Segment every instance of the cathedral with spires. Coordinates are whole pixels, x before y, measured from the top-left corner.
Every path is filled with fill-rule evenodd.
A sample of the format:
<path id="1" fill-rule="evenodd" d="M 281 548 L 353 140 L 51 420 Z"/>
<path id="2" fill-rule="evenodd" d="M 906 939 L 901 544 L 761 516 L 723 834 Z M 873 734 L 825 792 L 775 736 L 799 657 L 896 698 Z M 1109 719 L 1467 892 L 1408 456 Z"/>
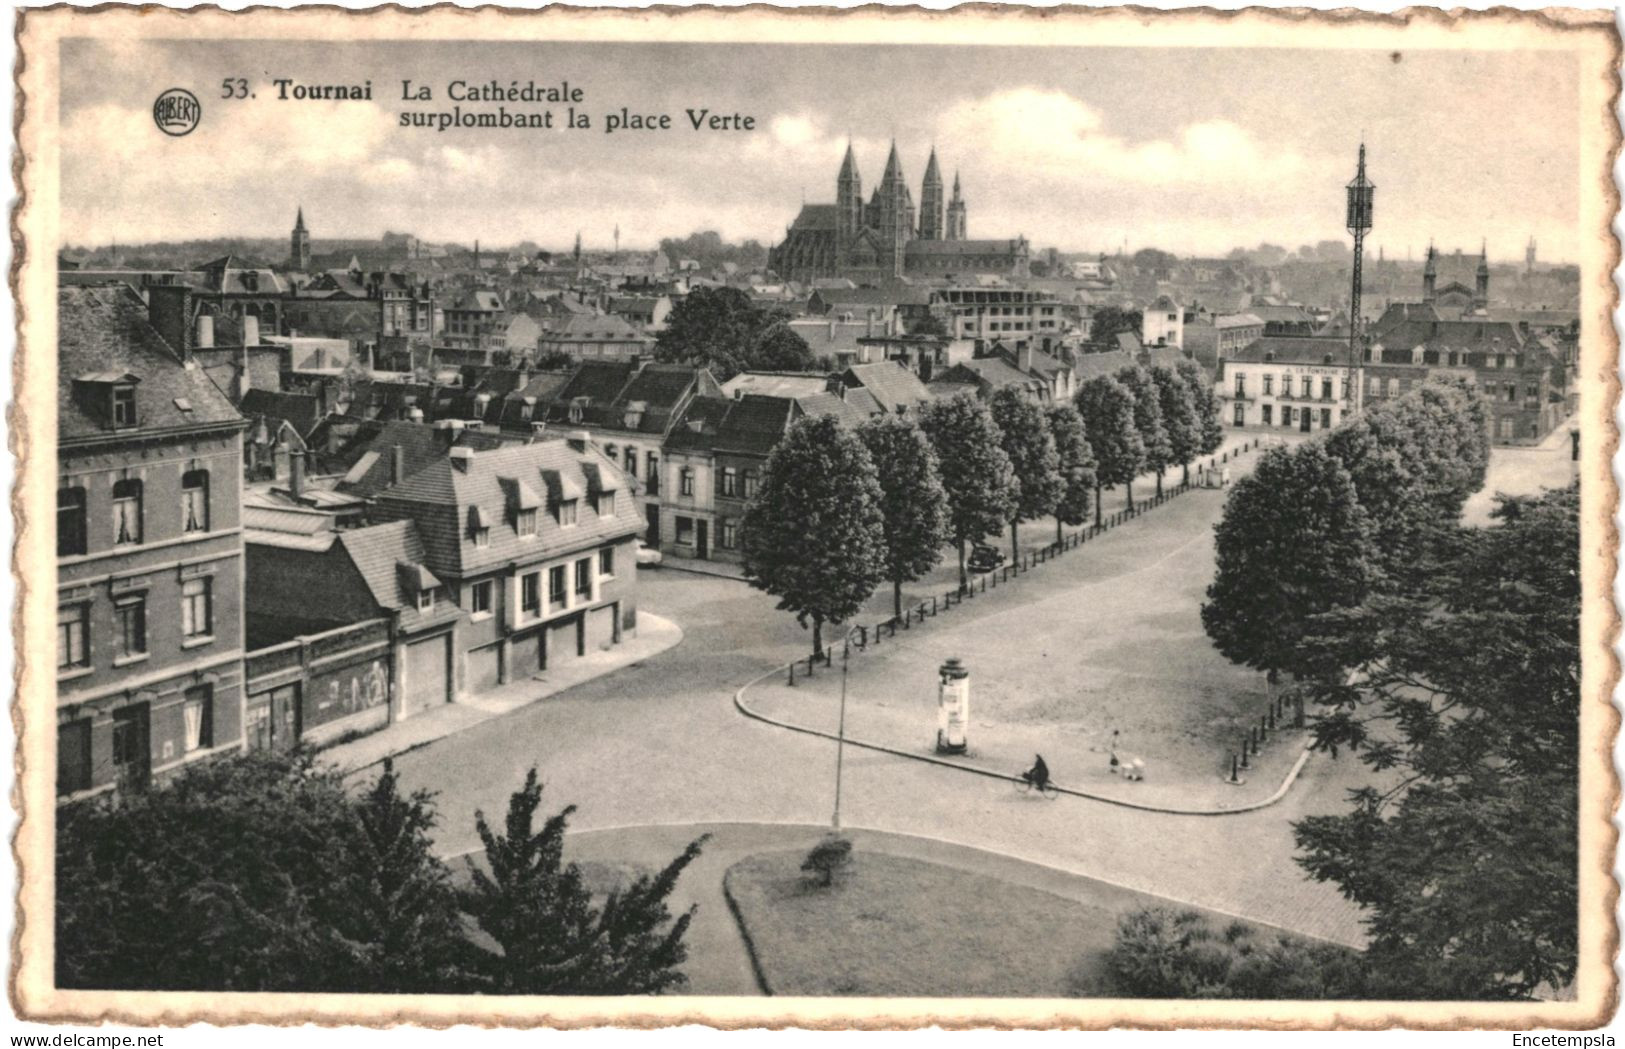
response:
<path id="1" fill-rule="evenodd" d="M 846 278 L 858 284 L 880 284 L 904 278 L 929 277 L 964 277 L 983 274 L 1027 277 L 1030 250 L 1027 239 L 969 240 L 967 208 L 956 171 L 951 197 L 946 195 L 934 147 L 927 164 L 918 205 L 905 179 L 894 141 L 880 183 L 865 202 L 857 162 L 850 143 L 838 175 L 835 204 L 805 204 L 782 241 L 770 250 L 769 265 L 784 280 L 807 282 L 821 278 Z"/>

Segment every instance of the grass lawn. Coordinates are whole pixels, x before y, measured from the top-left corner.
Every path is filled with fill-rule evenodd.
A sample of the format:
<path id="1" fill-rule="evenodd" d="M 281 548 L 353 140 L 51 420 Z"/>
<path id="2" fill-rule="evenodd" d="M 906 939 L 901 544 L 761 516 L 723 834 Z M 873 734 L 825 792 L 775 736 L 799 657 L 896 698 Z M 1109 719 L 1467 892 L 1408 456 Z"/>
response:
<path id="1" fill-rule="evenodd" d="M 727 870 L 725 881 L 772 993 L 777 995 L 1058 997 L 1101 994 L 1099 963 L 1115 939 L 1119 910 L 1075 901 L 1048 892 L 915 859 L 858 850 L 844 879 L 832 888 L 813 887 L 799 870 L 802 852 L 765 853 L 746 858 Z"/>

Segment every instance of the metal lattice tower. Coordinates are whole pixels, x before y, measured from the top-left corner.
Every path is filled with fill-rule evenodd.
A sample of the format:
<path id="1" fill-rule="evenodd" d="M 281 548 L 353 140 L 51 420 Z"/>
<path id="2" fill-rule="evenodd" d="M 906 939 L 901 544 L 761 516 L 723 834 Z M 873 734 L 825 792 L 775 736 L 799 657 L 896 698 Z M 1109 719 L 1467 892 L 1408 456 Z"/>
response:
<path id="1" fill-rule="evenodd" d="M 1373 226 L 1373 207 L 1375 186 L 1367 179 L 1365 161 L 1365 145 L 1362 140 L 1359 151 L 1358 167 L 1355 179 L 1347 184 L 1347 229 L 1354 237 L 1351 289 L 1349 360 L 1351 391 L 1351 403 L 1357 412 L 1360 398 L 1360 386 L 1356 370 L 1362 358 L 1360 347 L 1361 319 L 1361 296 L 1363 281 L 1363 247 L 1365 235 Z"/>

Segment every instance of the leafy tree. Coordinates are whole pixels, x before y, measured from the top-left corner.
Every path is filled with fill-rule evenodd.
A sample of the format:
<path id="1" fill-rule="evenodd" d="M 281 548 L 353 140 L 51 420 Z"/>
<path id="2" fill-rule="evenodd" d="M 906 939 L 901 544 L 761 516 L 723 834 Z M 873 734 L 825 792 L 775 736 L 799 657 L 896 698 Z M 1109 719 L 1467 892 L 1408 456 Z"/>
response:
<path id="1" fill-rule="evenodd" d="M 1170 368 L 1154 367 L 1151 371 L 1170 451 L 1169 464 L 1183 466 L 1183 482 L 1189 482 L 1189 466 L 1199 454 L 1203 435 L 1196 400 L 1196 393 L 1179 373 Z M 1162 476 L 1158 473 L 1158 493 L 1161 493 Z"/>
<path id="2" fill-rule="evenodd" d="M 1095 311 L 1092 316 L 1089 330 L 1091 342 L 1105 342 L 1113 340 L 1118 333 L 1127 333 L 1138 336 L 1143 330 L 1143 311 L 1126 309 L 1114 306 L 1104 306 Z"/>
<path id="3" fill-rule="evenodd" d="M 339 776 L 316 767 L 310 755 L 253 753 L 206 762 L 146 793 L 67 806 L 58 812 L 56 843 L 56 972 L 58 985 L 70 988 L 262 991 L 459 991 L 459 966 L 465 955 L 442 865 L 429 853 L 425 834 L 432 824 L 427 795 L 399 798 L 391 770 L 362 799 L 352 800 Z"/>
<path id="4" fill-rule="evenodd" d="M 1170 439 L 1164 424 L 1158 390 L 1149 370 L 1136 366 L 1121 368 L 1116 377 L 1134 397 L 1134 419 L 1144 450 L 1144 467 L 1156 472 L 1159 492 L 1161 487 L 1161 474 L 1173 463 Z M 1132 477 L 1124 482 L 1129 508 L 1133 509 Z"/>
<path id="5" fill-rule="evenodd" d="M 950 335 L 949 329 L 942 319 L 935 313 L 923 313 L 907 321 L 905 326 L 908 334 L 918 336 L 930 336 L 946 340 Z"/>
<path id="6" fill-rule="evenodd" d="M 534 365 L 537 370 L 544 371 L 555 371 L 566 370 L 574 366 L 575 360 L 568 352 L 558 349 L 550 349 L 536 356 Z"/>
<path id="7" fill-rule="evenodd" d="M 936 456 L 927 437 L 912 420 L 897 416 L 879 416 L 864 423 L 856 432 L 868 450 L 879 480 L 885 541 L 885 576 L 893 582 L 894 615 L 901 619 L 901 584 L 923 577 L 940 561 L 942 546 L 947 542 L 947 498 L 940 479 Z"/>
<path id="8" fill-rule="evenodd" d="M 692 292 L 676 305 L 668 316 L 666 329 L 657 336 L 655 351 L 656 360 L 708 367 L 720 382 L 752 366 L 753 357 L 765 332 L 785 319 L 784 312 L 757 308 L 745 292 L 731 287 L 712 288 L 704 287 Z"/>
<path id="9" fill-rule="evenodd" d="M 817 876 L 819 886 L 827 888 L 832 886 L 839 875 L 850 867 L 852 847 L 850 839 L 831 833 L 821 840 L 809 853 L 801 866 L 801 870 Z"/>
<path id="10" fill-rule="evenodd" d="M 1050 431 L 1055 444 L 1063 483 L 1062 491 L 1055 510 L 1057 527 L 1057 546 L 1063 541 L 1063 525 L 1077 526 L 1086 523 L 1091 503 L 1091 495 L 1096 486 L 1094 454 L 1088 441 L 1083 420 L 1074 405 L 1063 402 L 1050 405 L 1047 414 Z"/>
<path id="11" fill-rule="evenodd" d="M 1095 458 L 1095 504 L 1096 526 L 1101 524 L 1101 489 L 1131 484 L 1144 463 L 1145 449 L 1134 416 L 1134 397 L 1130 390 L 1112 376 L 1102 375 L 1083 383 L 1075 395 L 1074 402 L 1084 423 L 1087 440 Z"/>
<path id="12" fill-rule="evenodd" d="M 786 323 L 780 321 L 765 329 L 758 338 L 749 355 L 748 364 L 751 369 L 770 371 L 802 371 L 811 369 L 814 365 L 814 356 L 806 340 Z"/>
<path id="13" fill-rule="evenodd" d="M 1362 960 L 1358 952 L 1332 944 L 1314 942 L 1233 921 L 1219 928 L 1195 911 L 1148 908 L 1122 916 L 1115 941 L 1105 960 L 1107 992 L 1116 996 L 1144 998 L 1286 1000 L 1351 999 L 1367 997 Z"/>
<path id="14" fill-rule="evenodd" d="M 1216 532 L 1217 570 L 1200 613 L 1207 633 L 1227 659 L 1262 671 L 1272 686 L 1283 669 L 1301 675 L 1328 668 L 1308 658 L 1304 644 L 1314 616 L 1337 609 L 1357 606 L 1365 597 L 1372 554 L 1366 514 L 1358 502 L 1349 472 L 1317 442 L 1265 451 L 1253 473 L 1234 484 Z M 1285 512 L 1283 498 L 1290 499 L 1290 512 Z"/>
<path id="15" fill-rule="evenodd" d="M 1371 595 L 1360 607 L 1322 616 L 1311 643 L 1340 657 L 1359 651 L 1350 679 L 1311 681 L 1302 689 L 1323 713 L 1315 722 L 1315 745 L 1334 754 L 1347 747 L 1375 771 L 1378 784 L 1356 791 L 1350 813 L 1304 819 L 1295 825 L 1301 866 L 1365 908 L 1371 941 L 1367 953 L 1380 996 L 1467 999 L 1524 998 L 1574 979 L 1577 963 L 1580 672 L 1579 492 L 1572 486 L 1536 497 L 1502 498 L 1491 528 L 1457 529 L 1448 555 L 1412 590 Z"/>
<path id="16" fill-rule="evenodd" d="M 1178 264 L 1177 257 L 1168 252 L 1153 248 L 1144 248 L 1135 252 L 1132 258 L 1134 264 L 1140 271 L 1168 271 Z"/>
<path id="17" fill-rule="evenodd" d="M 960 589 L 967 587 L 965 560 L 967 543 L 976 542 L 1001 530 L 1005 521 L 1012 516 L 1018 492 L 1010 461 L 1002 448 L 1002 435 L 987 408 L 971 394 L 965 393 L 931 403 L 922 409 L 919 422 L 934 448 L 948 501 L 949 531 L 958 547 Z"/>
<path id="18" fill-rule="evenodd" d="M 687 954 L 683 940 L 696 908 L 692 907 L 673 919 L 666 902 L 681 872 L 698 856 L 706 838 L 695 840 L 658 874 L 642 876 L 622 891 L 610 893 L 601 905 L 595 902 L 576 865 L 563 863 L 563 840 L 573 805 L 534 828 L 543 790 L 533 767 L 522 788 L 511 796 L 502 834 L 493 830 L 479 811 L 475 823 L 484 848 L 485 870 L 469 862 L 472 887 L 463 894 L 465 909 L 502 950 L 483 959 L 489 990 L 509 994 L 653 994 L 683 985 L 685 978 L 679 969 Z"/>
<path id="19" fill-rule="evenodd" d="M 989 411 L 1002 436 L 1002 447 L 1011 464 L 1016 486 L 1016 495 L 1009 518 L 1013 561 L 1019 558 L 1018 531 L 1020 521 L 1033 519 L 1053 512 L 1064 490 L 1059 459 L 1043 408 L 1012 385 L 995 390 L 989 402 Z"/>
<path id="20" fill-rule="evenodd" d="M 1200 430 L 1200 438 L 1197 450 L 1197 455 L 1211 455 L 1223 445 L 1224 434 L 1220 411 L 1220 404 L 1211 379 L 1199 363 L 1189 358 L 1182 358 L 1175 367 L 1192 392 Z"/>
<path id="21" fill-rule="evenodd" d="M 873 460 L 859 437 L 841 428 L 832 416 L 799 419 L 770 454 L 758 493 L 748 506 L 742 524 L 741 541 L 745 574 L 753 586 L 779 598 L 778 608 L 796 613 L 800 625 L 812 624 L 814 654 L 822 654 L 822 627 L 825 622 L 840 623 L 857 613 L 886 574 L 886 539 L 882 489 Z"/>

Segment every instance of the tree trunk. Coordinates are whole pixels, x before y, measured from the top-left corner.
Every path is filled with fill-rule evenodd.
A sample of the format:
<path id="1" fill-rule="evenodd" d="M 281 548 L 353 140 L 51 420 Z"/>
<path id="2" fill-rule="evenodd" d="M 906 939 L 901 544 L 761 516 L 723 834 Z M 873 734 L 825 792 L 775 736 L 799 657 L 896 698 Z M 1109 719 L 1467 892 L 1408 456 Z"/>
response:
<path id="1" fill-rule="evenodd" d="M 967 586 L 967 581 L 965 541 L 962 536 L 958 541 L 959 582 L 960 590 L 963 594 Z"/>
<path id="2" fill-rule="evenodd" d="M 1010 524 L 1011 534 L 1011 557 L 1012 563 L 1019 561 L 1018 532 L 1019 523 L 1018 519 L 1012 519 Z"/>
<path id="3" fill-rule="evenodd" d="M 823 654 L 821 635 L 822 617 L 814 615 L 813 620 L 813 654 L 815 657 Z"/>
<path id="4" fill-rule="evenodd" d="M 894 619 L 901 619 L 901 580 L 897 578 L 894 582 Z"/>
<path id="5" fill-rule="evenodd" d="M 1127 509 L 1133 512 L 1134 506 L 1132 487 L 1132 479 L 1125 486 L 1127 501 Z"/>
<path id="6" fill-rule="evenodd" d="M 1095 487 L 1095 526 L 1098 530 L 1102 525 L 1102 509 L 1101 500 L 1102 490 L 1101 483 L 1097 480 Z"/>
<path id="7" fill-rule="evenodd" d="M 1058 551 L 1064 545 L 1063 522 L 1057 515 L 1056 522 L 1056 546 Z"/>
<path id="8" fill-rule="evenodd" d="M 1182 486 L 1189 486 L 1189 461 L 1183 464 Z"/>
<path id="9" fill-rule="evenodd" d="M 1160 497 L 1163 493 L 1163 471 L 1159 469 L 1156 479 L 1156 494 Z"/>

